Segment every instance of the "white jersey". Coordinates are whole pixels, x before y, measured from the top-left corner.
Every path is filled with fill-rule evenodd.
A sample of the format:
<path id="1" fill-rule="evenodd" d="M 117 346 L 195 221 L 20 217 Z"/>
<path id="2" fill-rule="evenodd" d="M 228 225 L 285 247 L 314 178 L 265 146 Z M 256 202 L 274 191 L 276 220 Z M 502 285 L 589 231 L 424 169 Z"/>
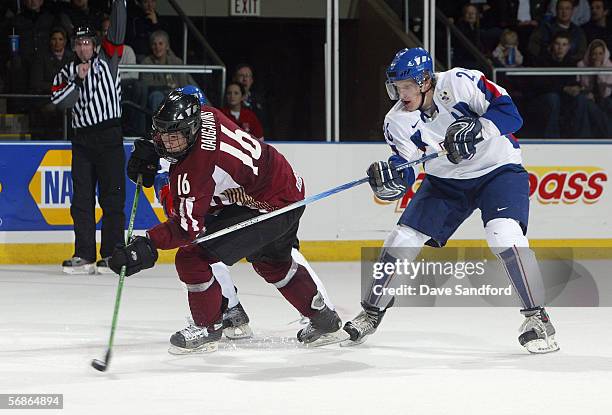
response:
<path id="1" fill-rule="evenodd" d="M 478 117 L 482 125 L 482 133 L 484 140 L 476 145 L 476 154 L 456 165 L 452 163 L 445 157 L 440 157 L 425 163 L 424 168 L 427 174 L 443 178 L 466 179 L 480 177 L 505 164 L 521 164 L 522 160 L 519 145 L 512 133 L 518 130 L 522 124 L 522 120 L 514 104 L 505 89 L 491 82 L 479 71 L 460 68 L 454 68 L 448 71 L 437 73 L 433 99 L 438 111 L 431 119 L 418 111 L 407 112 L 401 99 L 387 114 L 384 123 L 384 137 L 394 152 L 409 161 L 420 158 L 423 154 L 431 154 L 442 150 L 446 131 L 450 124 L 462 116 Z"/>

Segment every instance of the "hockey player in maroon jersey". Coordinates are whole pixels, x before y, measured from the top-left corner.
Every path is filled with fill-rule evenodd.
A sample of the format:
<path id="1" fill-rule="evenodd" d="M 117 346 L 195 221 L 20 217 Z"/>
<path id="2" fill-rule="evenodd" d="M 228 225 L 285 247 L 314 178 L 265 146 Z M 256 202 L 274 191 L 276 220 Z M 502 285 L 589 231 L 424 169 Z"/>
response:
<path id="1" fill-rule="evenodd" d="M 187 286 L 189 304 L 194 324 L 171 335 L 171 353 L 188 353 L 196 351 L 214 351 L 222 333 L 221 319 L 224 307 L 220 286 L 212 274 L 211 264 L 220 261 L 230 266 L 245 257 L 259 275 L 278 288 L 281 294 L 303 315 L 310 318 L 310 324 L 297 333 L 298 341 L 312 343 L 340 329 L 342 323 L 336 312 L 329 307 L 305 266 L 291 256 L 304 206 L 270 219 L 197 245 L 190 243 L 198 236 L 211 233 L 259 215 L 288 205 L 304 198 L 304 183 L 281 154 L 268 144 L 257 141 L 214 107 L 201 106 L 194 96 L 173 90 L 153 116 L 153 142 L 159 155 L 170 161 L 170 187 L 173 197 L 175 216 L 149 230 L 146 237 L 135 237 L 127 246 L 116 249 L 110 261 L 111 268 L 118 274 L 122 266 L 126 266 L 126 276 L 154 266 L 158 249 L 178 249 L 175 262 L 179 277 Z"/>

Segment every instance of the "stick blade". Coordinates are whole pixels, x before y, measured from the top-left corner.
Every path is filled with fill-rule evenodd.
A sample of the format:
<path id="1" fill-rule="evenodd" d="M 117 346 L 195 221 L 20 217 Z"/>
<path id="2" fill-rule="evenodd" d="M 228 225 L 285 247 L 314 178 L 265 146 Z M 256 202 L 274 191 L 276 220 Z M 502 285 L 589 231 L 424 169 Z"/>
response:
<path id="1" fill-rule="evenodd" d="M 108 367 L 107 363 L 101 360 L 97 359 L 93 359 L 91 363 L 91 366 L 95 369 L 101 372 L 105 372 L 106 371 Z"/>
<path id="2" fill-rule="evenodd" d="M 110 363 L 111 355 L 111 350 L 109 349 L 106 354 L 104 360 L 97 359 L 93 359 L 91 363 L 91 366 L 95 369 L 99 371 L 104 372 L 107 370 Z"/>

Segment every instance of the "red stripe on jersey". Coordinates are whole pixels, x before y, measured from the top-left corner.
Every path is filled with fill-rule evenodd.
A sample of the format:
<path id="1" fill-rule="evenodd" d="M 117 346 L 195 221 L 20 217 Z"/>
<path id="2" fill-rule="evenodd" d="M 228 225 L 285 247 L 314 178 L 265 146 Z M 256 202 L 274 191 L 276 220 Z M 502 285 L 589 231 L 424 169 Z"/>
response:
<path id="1" fill-rule="evenodd" d="M 101 45 L 107 55 L 110 57 L 114 56 L 115 52 L 117 53 L 120 58 L 123 54 L 124 45 L 123 44 L 119 45 L 116 45 L 112 43 L 105 37 L 102 41 L 102 45 Z"/>
<path id="2" fill-rule="evenodd" d="M 485 86 L 487 90 L 491 92 L 494 98 L 497 98 L 502 95 L 492 83 L 483 75 L 481 78 L 481 80 Z"/>
<path id="3" fill-rule="evenodd" d="M 51 89 L 52 92 L 56 92 L 64 88 L 67 84 L 66 82 L 62 82 L 59 86 L 52 86 Z"/>

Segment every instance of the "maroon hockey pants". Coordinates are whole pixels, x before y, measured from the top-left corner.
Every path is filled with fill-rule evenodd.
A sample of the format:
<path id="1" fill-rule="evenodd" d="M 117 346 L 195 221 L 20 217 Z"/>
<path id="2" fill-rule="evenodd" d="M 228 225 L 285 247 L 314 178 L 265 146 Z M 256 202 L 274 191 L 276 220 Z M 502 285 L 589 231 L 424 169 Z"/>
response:
<path id="1" fill-rule="evenodd" d="M 179 248 L 176 255 L 175 264 L 180 280 L 186 284 L 188 291 L 188 299 L 191 312 L 195 324 L 202 327 L 207 327 L 219 321 L 222 316 L 222 300 L 221 287 L 212 274 L 211 264 L 218 262 L 218 259 L 210 255 L 207 251 L 196 245 Z M 252 262 L 254 270 L 269 283 L 275 285 L 282 295 L 304 316 L 311 316 L 315 311 L 311 306 L 311 302 L 317 291 L 316 285 L 306 268 L 291 259 L 285 261 L 263 262 Z"/>

